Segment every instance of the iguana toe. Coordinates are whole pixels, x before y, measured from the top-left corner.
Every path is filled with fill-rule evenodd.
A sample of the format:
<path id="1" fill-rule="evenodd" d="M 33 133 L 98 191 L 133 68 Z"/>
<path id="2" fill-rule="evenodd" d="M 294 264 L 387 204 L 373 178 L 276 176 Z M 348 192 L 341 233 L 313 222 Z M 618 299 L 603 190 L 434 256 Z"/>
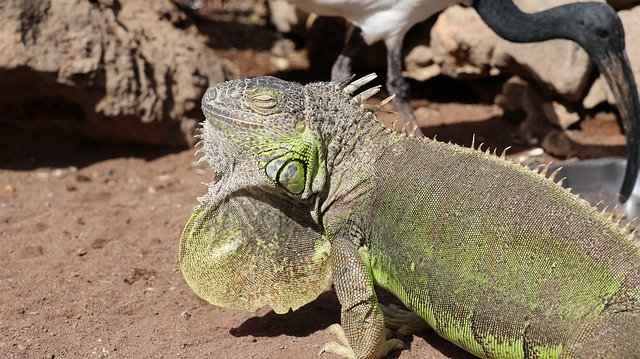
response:
<path id="1" fill-rule="evenodd" d="M 354 352 L 350 347 L 340 344 L 336 342 L 329 342 L 324 345 L 319 352 L 318 357 L 324 353 L 329 353 L 333 354 L 349 359 L 357 359 Z"/>
<path id="2" fill-rule="evenodd" d="M 341 325 L 337 324 L 332 324 L 328 329 L 337 339 L 341 343 L 335 342 L 330 342 L 325 344 L 321 349 L 318 355 L 320 355 L 326 352 L 330 353 L 347 358 L 352 359 L 356 359 L 356 356 L 353 350 L 348 343 L 347 337 Z"/>
<path id="3" fill-rule="evenodd" d="M 349 359 L 376 359 L 386 357 L 389 352 L 404 349 L 404 343 L 402 340 L 393 338 L 386 341 L 385 347 L 382 353 L 378 353 L 375 357 L 361 358 L 357 356 L 349 344 L 347 337 L 341 325 L 337 324 L 333 324 L 328 328 L 333 335 L 335 335 L 339 342 L 330 342 L 324 345 L 319 352 L 318 356 L 324 353 L 331 353 Z"/>

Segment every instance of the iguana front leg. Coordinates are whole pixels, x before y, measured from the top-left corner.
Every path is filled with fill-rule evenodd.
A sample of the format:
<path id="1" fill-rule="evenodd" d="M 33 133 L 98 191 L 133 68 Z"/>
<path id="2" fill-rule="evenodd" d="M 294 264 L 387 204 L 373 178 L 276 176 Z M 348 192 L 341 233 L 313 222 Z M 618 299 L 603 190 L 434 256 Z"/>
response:
<path id="1" fill-rule="evenodd" d="M 383 313 L 379 306 L 373 283 L 373 279 L 367 261 L 362 259 L 367 257 L 366 250 L 348 239 L 342 237 L 333 240 L 331 250 L 331 263 L 335 290 L 341 306 L 341 322 L 344 335 L 342 339 L 346 338 L 347 343 L 339 344 L 334 342 L 325 345 L 322 351 L 326 351 L 352 359 L 375 359 L 385 357 L 389 351 L 400 349 L 404 346 L 403 341 L 396 339 L 387 340 Z"/>

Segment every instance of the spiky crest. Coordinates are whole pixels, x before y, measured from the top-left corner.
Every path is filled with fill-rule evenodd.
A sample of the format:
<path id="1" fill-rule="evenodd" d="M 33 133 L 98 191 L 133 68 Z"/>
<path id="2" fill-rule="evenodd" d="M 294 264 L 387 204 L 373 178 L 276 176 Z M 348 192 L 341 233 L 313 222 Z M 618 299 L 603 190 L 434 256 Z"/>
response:
<path id="1" fill-rule="evenodd" d="M 547 172 L 548 174 L 549 166 L 554 162 L 550 161 L 545 165 L 540 165 L 543 166 L 540 172 L 539 172 L 542 176 L 547 177 Z"/>
<path id="2" fill-rule="evenodd" d="M 396 94 L 394 93 L 392 94 L 380 102 L 378 106 L 380 107 L 380 108 L 384 106 L 393 100 L 396 96 Z"/>
<path id="3" fill-rule="evenodd" d="M 554 170 L 548 178 L 550 180 L 553 182 L 555 182 L 555 178 L 557 175 L 562 169 L 562 167 L 558 167 L 558 168 Z"/>
<path id="4" fill-rule="evenodd" d="M 500 156 L 501 159 L 506 160 L 506 154 L 509 149 L 511 149 L 511 146 L 506 146 L 508 147 L 504 148 Z"/>
<path id="5" fill-rule="evenodd" d="M 365 101 L 379 92 L 381 88 L 381 85 L 377 85 L 364 91 L 357 95 L 352 98 L 350 102 L 353 104 L 357 104 L 361 103 Z"/>
<path id="6" fill-rule="evenodd" d="M 351 75 L 343 79 L 339 80 L 335 86 L 336 89 L 339 90 L 344 90 L 344 89 L 348 84 L 352 82 L 356 75 L 354 74 Z"/>
<path id="7" fill-rule="evenodd" d="M 416 137 L 416 133 L 418 126 L 416 125 L 414 125 L 410 133 L 411 138 L 412 137 Z"/>
<path id="8" fill-rule="evenodd" d="M 358 95 L 353 95 L 358 89 L 376 78 L 375 74 L 371 74 L 350 83 L 353 77 L 351 77 L 335 87 L 352 97 L 351 103 L 356 104 L 361 103 L 361 106 L 365 106 L 362 102 L 368 99 L 379 91 L 380 86 L 376 86 L 366 90 Z M 548 176 L 550 166 L 554 163 L 551 161 L 548 163 L 540 165 L 531 171 L 536 173 L 560 187 L 562 186 L 566 178 L 564 177 L 556 181 L 556 177 L 562 169 L 562 167 L 558 167 Z M 635 218 L 623 227 L 619 226 L 622 218 L 612 217 L 607 214 L 607 206 L 601 213 L 609 220 L 633 240 L 635 240 L 635 232 L 638 230 Z M 512 147 L 509 146 L 503 149 L 499 156 L 497 153 L 497 148 L 494 148 L 492 153 L 490 147 L 483 151 L 484 143 L 480 143 L 476 149 L 476 135 L 472 134 L 471 148 L 483 153 L 483 155 L 492 155 L 502 160 L 508 161 L 507 152 Z M 415 137 L 416 125 L 409 132 L 406 123 L 401 130 L 396 119 L 391 124 L 391 129 L 382 123 L 378 123 L 387 133 L 407 137 Z M 395 94 L 393 94 L 383 100 L 377 105 L 366 107 L 370 109 L 377 111 L 382 111 L 382 107 L 394 99 Z M 571 193 L 572 188 L 562 188 L 582 201 L 586 201 L 580 198 L 578 194 Z M 432 140 L 437 142 L 437 136 L 434 135 Z M 448 144 L 452 144 L 451 140 Z"/>
<path id="9" fill-rule="evenodd" d="M 635 217 L 632 219 L 626 224 L 622 227 L 622 230 L 629 234 L 634 235 L 635 235 L 635 231 L 637 230 L 638 224 L 637 222 L 638 218 L 639 217 Z"/>
<path id="10" fill-rule="evenodd" d="M 359 79 L 352 82 L 343 89 L 343 90 L 346 94 L 351 95 L 357 91 L 361 86 L 365 85 L 370 82 L 376 78 L 377 78 L 377 74 L 373 73 L 370 74 L 365 76 Z"/>

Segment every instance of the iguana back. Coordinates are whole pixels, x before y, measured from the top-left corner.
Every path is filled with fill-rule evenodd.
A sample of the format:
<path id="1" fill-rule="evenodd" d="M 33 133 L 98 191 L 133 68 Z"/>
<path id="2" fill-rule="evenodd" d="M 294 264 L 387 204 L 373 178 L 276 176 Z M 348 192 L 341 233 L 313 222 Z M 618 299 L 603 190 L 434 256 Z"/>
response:
<path id="1" fill-rule="evenodd" d="M 583 326 L 604 313 L 637 309 L 640 292 L 640 253 L 635 239 L 588 204 L 541 175 L 490 154 L 428 140 L 406 138 L 394 143 L 393 151 L 384 151 L 369 173 L 373 189 L 369 205 L 363 206 L 373 209 L 360 226 L 370 235 L 368 242 L 372 271 L 376 282 L 388 288 L 441 335 L 479 356 L 540 357 L 557 356 Z M 636 338 L 640 339 L 640 321 L 636 320 Z"/>

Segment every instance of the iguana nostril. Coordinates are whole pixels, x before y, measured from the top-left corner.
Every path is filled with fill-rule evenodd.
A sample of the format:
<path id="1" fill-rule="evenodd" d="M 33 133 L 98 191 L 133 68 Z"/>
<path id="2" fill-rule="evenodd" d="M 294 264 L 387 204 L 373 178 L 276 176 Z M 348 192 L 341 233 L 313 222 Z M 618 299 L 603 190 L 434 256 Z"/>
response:
<path id="1" fill-rule="evenodd" d="M 212 86 L 212 87 L 209 88 L 205 95 L 208 101 L 209 100 L 215 100 L 217 97 L 217 92 L 216 88 Z"/>

